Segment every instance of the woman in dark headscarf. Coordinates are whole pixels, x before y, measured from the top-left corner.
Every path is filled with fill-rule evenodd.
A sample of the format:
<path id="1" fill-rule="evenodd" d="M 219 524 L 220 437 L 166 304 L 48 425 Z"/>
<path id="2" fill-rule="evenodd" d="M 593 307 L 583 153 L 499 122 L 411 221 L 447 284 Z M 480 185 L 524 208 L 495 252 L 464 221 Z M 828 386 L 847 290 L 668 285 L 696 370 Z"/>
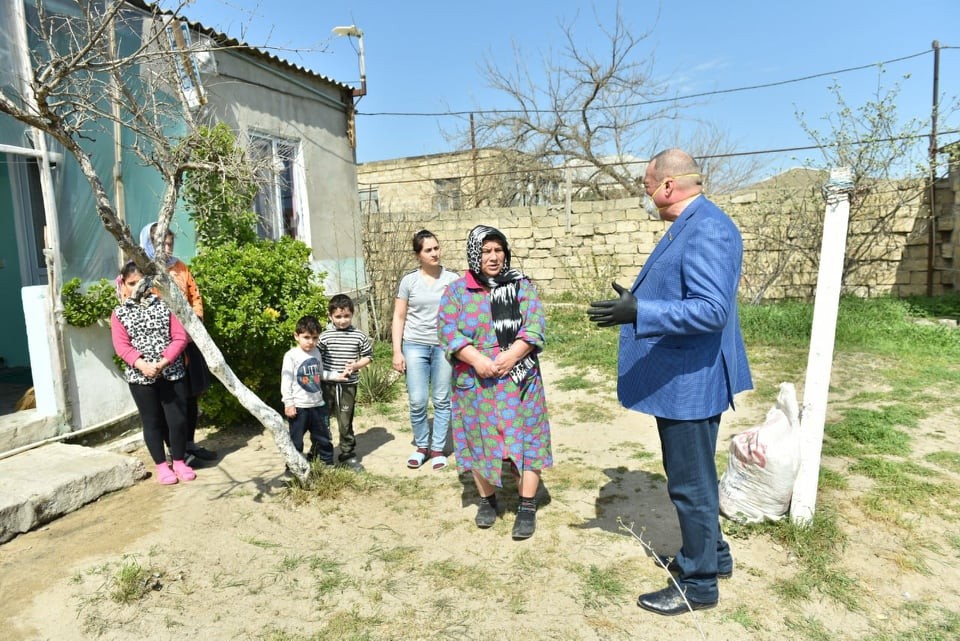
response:
<path id="1" fill-rule="evenodd" d="M 542 469 L 552 466 L 550 431 L 542 378 L 537 357 L 545 343 L 545 314 L 536 290 L 528 279 L 510 266 L 511 255 L 507 240 L 501 232 L 491 227 L 480 225 L 471 230 L 467 242 L 468 273 L 448 286 L 441 300 L 438 327 L 440 342 L 454 366 L 453 406 L 452 421 L 456 461 L 460 471 L 471 471 L 481 499 L 475 523 L 482 529 L 494 525 L 498 511 L 496 488 L 502 486 L 503 463 L 508 462 L 519 476 L 520 503 L 513 531 L 514 539 L 530 538 L 536 529 L 536 495 Z"/>

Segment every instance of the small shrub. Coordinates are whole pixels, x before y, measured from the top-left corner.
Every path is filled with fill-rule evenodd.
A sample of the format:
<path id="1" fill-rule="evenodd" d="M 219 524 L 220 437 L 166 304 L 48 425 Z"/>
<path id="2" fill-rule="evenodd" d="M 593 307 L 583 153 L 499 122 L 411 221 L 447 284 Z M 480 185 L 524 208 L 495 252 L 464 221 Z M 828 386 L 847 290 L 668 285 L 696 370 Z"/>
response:
<path id="1" fill-rule="evenodd" d="M 125 559 L 110 578 L 110 597 L 115 603 L 128 604 L 139 600 L 146 594 L 152 590 L 156 584 L 156 578 L 150 570 L 142 566 L 134 559 Z"/>
<path id="2" fill-rule="evenodd" d="M 400 389 L 397 383 L 399 379 L 399 374 L 393 370 L 391 366 L 378 361 L 374 361 L 359 372 L 357 403 L 367 405 L 378 403 L 389 403 L 396 399 Z"/>
<path id="3" fill-rule="evenodd" d="M 103 319 L 109 318 L 118 301 L 114 284 L 105 279 L 91 285 L 87 289 L 86 293 L 81 291 L 81 282 L 79 278 L 74 278 L 64 284 L 61 291 L 65 319 L 71 325 L 79 327 L 87 327 Z"/>

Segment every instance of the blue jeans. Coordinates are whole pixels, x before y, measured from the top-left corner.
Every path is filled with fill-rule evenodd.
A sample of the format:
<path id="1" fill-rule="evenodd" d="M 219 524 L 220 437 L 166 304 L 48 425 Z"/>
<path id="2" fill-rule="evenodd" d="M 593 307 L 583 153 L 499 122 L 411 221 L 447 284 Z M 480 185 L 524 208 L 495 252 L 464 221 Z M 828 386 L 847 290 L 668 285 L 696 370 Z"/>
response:
<path id="1" fill-rule="evenodd" d="M 288 419 L 291 439 L 295 448 L 302 453 L 304 448 L 304 436 L 307 431 L 310 435 L 311 444 L 310 453 L 319 458 L 326 464 L 333 464 L 333 447 L 330 433 L 328 412 L 325 406 L 304 408 L 296 408 L 296 416 Z"/>
<path id="2" fill-rule="evenodd" d="M 403 341 L 402 351 L 406 364 L 406 382 L 409 399 L 410 417 L 416 447 L 421 447 L 436 451 L 443 451 L 446 443 L 451 413 L 451 399 L 452 367 L 445 357 L 442 347 Z M 434 413 L 432 439 L 427 414 L 428 391 L 432 400 Z"/>
<path id="3" fill-rule="evenodd" d="M 710 602 L 718 600 L 717 574 L 719 569 L 731 571 L 733 562 L 728 544 L 723 539 L 719 523 L 719 496 L 715 455 L 720 419 L 719 415 L 707 419 L 685 421 L 656 417 L 669 496 L 677 511 L 683 545 L 676 557 L 680 569 L 679 584 L 685 589 L 688 598 L 702 602 Z"/>

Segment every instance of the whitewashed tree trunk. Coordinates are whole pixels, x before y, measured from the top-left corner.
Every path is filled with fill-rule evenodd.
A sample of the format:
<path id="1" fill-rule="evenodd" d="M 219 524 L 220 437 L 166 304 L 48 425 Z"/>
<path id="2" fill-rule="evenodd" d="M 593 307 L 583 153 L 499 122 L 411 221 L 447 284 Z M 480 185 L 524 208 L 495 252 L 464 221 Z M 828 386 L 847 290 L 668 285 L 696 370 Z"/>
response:
<path id="1" fill-rule="evenodd" d="M 823 234 L 811 334 L 800 424 L 800 467 L 794 485 L 790 512 L 793 523 L 810 523 L 815 511 L 824 427 L 831 372 L 849 218 L 849 193 L 853 187 L 850 169 L 831 169 L 830 180 L 824 188 L 827 203 L 823 227 Z"/>
<path id="2" fill-rule="evenodd" d="M 202 322 L 196 315 L 178 286 L 172 281 L 166 269 L 160 268 L 154 280 L 161 292 L 161 296 L 184 326 L 193 341 L 203 355 L 211 372 L 224 386 L 257 421 L 271 432 L 277 447 L 292 472 L 301 480 L 306 480 L 309 469 L 309 464 L 293 445 L 285 420 L 279 413 L 264 402 L 239 379 L 227 363 L 221 351 L 210 336 Z"/>

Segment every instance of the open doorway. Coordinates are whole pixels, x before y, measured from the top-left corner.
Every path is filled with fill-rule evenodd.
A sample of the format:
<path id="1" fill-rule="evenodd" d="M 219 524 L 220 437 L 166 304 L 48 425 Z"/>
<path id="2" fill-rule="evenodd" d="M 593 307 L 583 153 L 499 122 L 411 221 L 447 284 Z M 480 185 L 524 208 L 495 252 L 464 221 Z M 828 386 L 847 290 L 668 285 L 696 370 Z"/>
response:
<path id="1" fill-rule="evenodd" d="M 45 220 L 38 163 L 35 158 L 11 153 L 1 155 L 0 170 L 0 299 L 8 302 L 0 319 L 0 415 L 13 413 L 19 404 L 29 406 L 29 391 L 33 386 L 25 320 L 21 291 L 23 287 L 47 284 L 47 276 L 43 246 L 43 232 Z"/>

